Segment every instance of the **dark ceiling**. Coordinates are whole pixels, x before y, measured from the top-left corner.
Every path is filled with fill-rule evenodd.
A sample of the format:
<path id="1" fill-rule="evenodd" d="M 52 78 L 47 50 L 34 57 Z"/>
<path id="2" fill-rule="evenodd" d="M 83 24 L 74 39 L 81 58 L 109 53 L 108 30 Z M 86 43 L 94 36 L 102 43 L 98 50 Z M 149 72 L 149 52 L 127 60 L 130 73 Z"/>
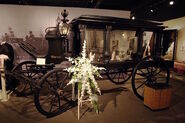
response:
<path id="1" fill-rule="evenodd" d="M 164 21 L 176 18 L 185 16 L 185 0 L 173 0 L 174 1 L 174 5 L 170 6 L 169 3 L 171 0 L 1 0 L 0 3 L 1 4 L 12 4 L 25 5 L 54 6 L 69 7 L 73 7 L 92 8 L 104 9 L 123 10 L 127 10 L 131 11 L 132 15 L 133 15 L 137 18 L 135 19 L 143 19 L 159 21 Z M 153 9 L 153 12 L 151 12 L 151 9 Z"/>

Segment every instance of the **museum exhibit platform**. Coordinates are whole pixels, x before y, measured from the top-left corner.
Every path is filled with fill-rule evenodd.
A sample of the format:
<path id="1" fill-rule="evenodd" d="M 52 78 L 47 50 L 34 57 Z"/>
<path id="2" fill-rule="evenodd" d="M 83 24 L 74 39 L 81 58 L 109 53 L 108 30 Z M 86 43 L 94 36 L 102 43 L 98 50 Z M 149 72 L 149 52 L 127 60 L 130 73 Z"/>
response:
<path id="1" fill-rule="evenodd" d="M 162 109 L 169 108 L 171 100 L 172 88 L 172 86 L 161 83 L 156 83 L 158 84 L 149 85 L 145 84 L 144 91 L 144 105 L 148 107 L 153 110 L 158 110 Z"/>

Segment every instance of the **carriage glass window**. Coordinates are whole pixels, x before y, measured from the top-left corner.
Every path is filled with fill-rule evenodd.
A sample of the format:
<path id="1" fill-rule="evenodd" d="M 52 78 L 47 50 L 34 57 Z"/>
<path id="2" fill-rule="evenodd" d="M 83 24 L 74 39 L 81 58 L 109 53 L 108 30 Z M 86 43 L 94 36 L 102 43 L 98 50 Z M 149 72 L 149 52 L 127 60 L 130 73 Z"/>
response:
<path id="1" fill-rule="evenodd" d="M 143 46 L 142 44 L 143 57 L 145 57 L 149 55 L 152 55 L 150 54 L 154 51 L 151 51 L 155 49 L 153 48 L 154 46 L 154 33 L 150 31 L 144 31 L 143 34 Z"/>
<path id="2" fill-rule="evenodd" d="M 91 51 L 91 53 L 95 53 L 95 60 L 99 61 L 103 60 L 103 54 L 104 38 L 104 30 L 102 29 L 103 30 L 99 29 L 86 29 L 85 35 L 85 39 L 87 42 L 87 53 L 88 55 Z"/>
<path id="3" fill-rule="evenodd" d="M 164 59 L 169 60 L 174 60 L 174 50 L 176 39 L 176 30 L 165 30 L 163 33 L 163 38 L 161 46 L 162 44 L 162 55 Z"/>
<path id="4" fill-rule="evenodd" d="M 110 52 L 111 60 L 121 60 L 119 61 L 127 60 L 131 59 L 131 55 L 132 53 L 136 53 L 137 51 L 137 37 L 135 36 L 136 32 L 137 31 L 123 30 L 113 30 L 112 32 L 111 30 L 110 39 Z"/>

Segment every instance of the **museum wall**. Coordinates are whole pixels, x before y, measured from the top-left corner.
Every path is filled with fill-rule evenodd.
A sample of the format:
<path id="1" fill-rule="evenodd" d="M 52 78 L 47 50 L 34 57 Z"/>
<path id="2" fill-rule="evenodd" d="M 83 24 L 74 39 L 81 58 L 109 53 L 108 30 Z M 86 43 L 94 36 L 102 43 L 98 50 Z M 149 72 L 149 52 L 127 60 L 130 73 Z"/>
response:
<path id="1" fill-rule="evenodd" d="M 185 63 L 185 22 L 184 24 L 185 20 L 185 17 L 181 17 L 183 18 L 172 19 L 174 20 L 165 21 L 164 24 L 164 25 L 169 27 L 166 29 L 176 29 L 178 30 L 178 34 L 176 48 L 175 61 L 183 62 L 184 61 Z"/>
<path id="2" fill-rule="evenodd" d="M 128 11 L 109 10 L 97 9 L 74 8 L 55 7 L 41 6 L 34 6 L 6 5 L 0 5 L 0 28 L 0 38 L 5 32 L 9 33 L 9 27 L 11 27 L 11 30 L 14 31 L 14 34 L 16 37 L 23 38 L 30 33 L 29 32 L 31 30 L 36 37 L 46 34 L 44 30 L 48 27 L 52 27 L 56 25 L 56 19 L 63 9 L 66 9 L 69 13 L 69 17 L 68 15 L 69 20 L 73 20 L 72 19 L 81 15 L 88 14 L 98 15 L 109 16 L 128 18 L 130 17 L 130 12 Z"/>
<path id="3" fill-rule="evenodd" d="M 23 61 L 35 59 L 35 57 L 45 57 L 48 53 L 48 42 L 45 38 L 45 29 L 48 27 L 55 27 L 56 25 L 56 20 L 59 14 L 61 17 L 61 13 L 65 8 L 69 13 L 68 18 L 70 22 L 73 19 L 82 15 L 94 15 L 111 16 L 125 18 L 129 18 L 130 16 L 130 12 L 128 11 L 109 10 L 97 9 L 76 8 L 60 7 L 38 6 L 33 6 L 13 5 L 0 5 L 0 43 L 2 44 L 5 42 L 10 43 L 14 50 L 14 64 L 17 64 Z M 20 45 L 20 42 L 25 44 Z M 31 51 L 31 55 L 29 54 Z"/>

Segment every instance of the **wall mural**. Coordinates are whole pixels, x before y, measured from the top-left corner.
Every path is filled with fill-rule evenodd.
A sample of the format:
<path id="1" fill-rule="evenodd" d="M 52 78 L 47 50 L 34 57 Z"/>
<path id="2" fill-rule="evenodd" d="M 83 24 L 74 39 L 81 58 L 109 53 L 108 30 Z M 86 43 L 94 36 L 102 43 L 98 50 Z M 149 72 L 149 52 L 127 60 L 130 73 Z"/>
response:
<path id="1" fill-rule="evenodd" d="M 184 42 L 180 49 L 182 52 L 185 52 L 185 40 Z"/>
<path id="2" fill-rule="evenodd" d="M 20 38 L 15 35 L 15 33 L 11 27 L 8 27 L 8 32 L 6 32 L 1 36 L 0 40 L 0 44 L 2 45 L 6 43 L 12 46 L 14 54 L 14 65 L 15 65 L 23 61 L 30 60 L 35 60 L 35 57 L 45 57 L 47 55 L 48 49 L 48 42 L 43 35 L 41 33 L 39 37 L 35 37 L 35 36 L 31 30 L 29 31 L 27 35 L 25 35 L 25 38 Z"/>
<path id="3" fill-rule="evenodd" d="M 103 10 L 98 10 L 82 8 L 78 8 L 58 7 L 37 6 L 11 5 L 0 5 L 0 16 L 1 14 L 0 24 L 1 28 L 0 29 L 0 42 L 1 44 L 5 43 L 5 42 L 10 44 L 13 48 L 14 49 L 15 63 L 16 64 L 22 61 L 27 60 L 34 59 L 33 55 L 34 56 L 37 55 L 42 56 L 46 55 L 48 51 L 48 43 L 46 39 L 45 41 L 45 29 L 49 27 L 55 27 L 56 25 L 56 20 L 58 15 L 60 15 L 61 11 L 61 10 L 66 9 L 69 13 L 69 18 L 67 19 L 71 20 L 84 14 L 89 15 L 87 14 L 104 15 L 105 13 L 109 13 L 109 16 L 125 18 L 129 18 L 130 17 L 130 13 L 129 11 L 125 11 Z"/>

